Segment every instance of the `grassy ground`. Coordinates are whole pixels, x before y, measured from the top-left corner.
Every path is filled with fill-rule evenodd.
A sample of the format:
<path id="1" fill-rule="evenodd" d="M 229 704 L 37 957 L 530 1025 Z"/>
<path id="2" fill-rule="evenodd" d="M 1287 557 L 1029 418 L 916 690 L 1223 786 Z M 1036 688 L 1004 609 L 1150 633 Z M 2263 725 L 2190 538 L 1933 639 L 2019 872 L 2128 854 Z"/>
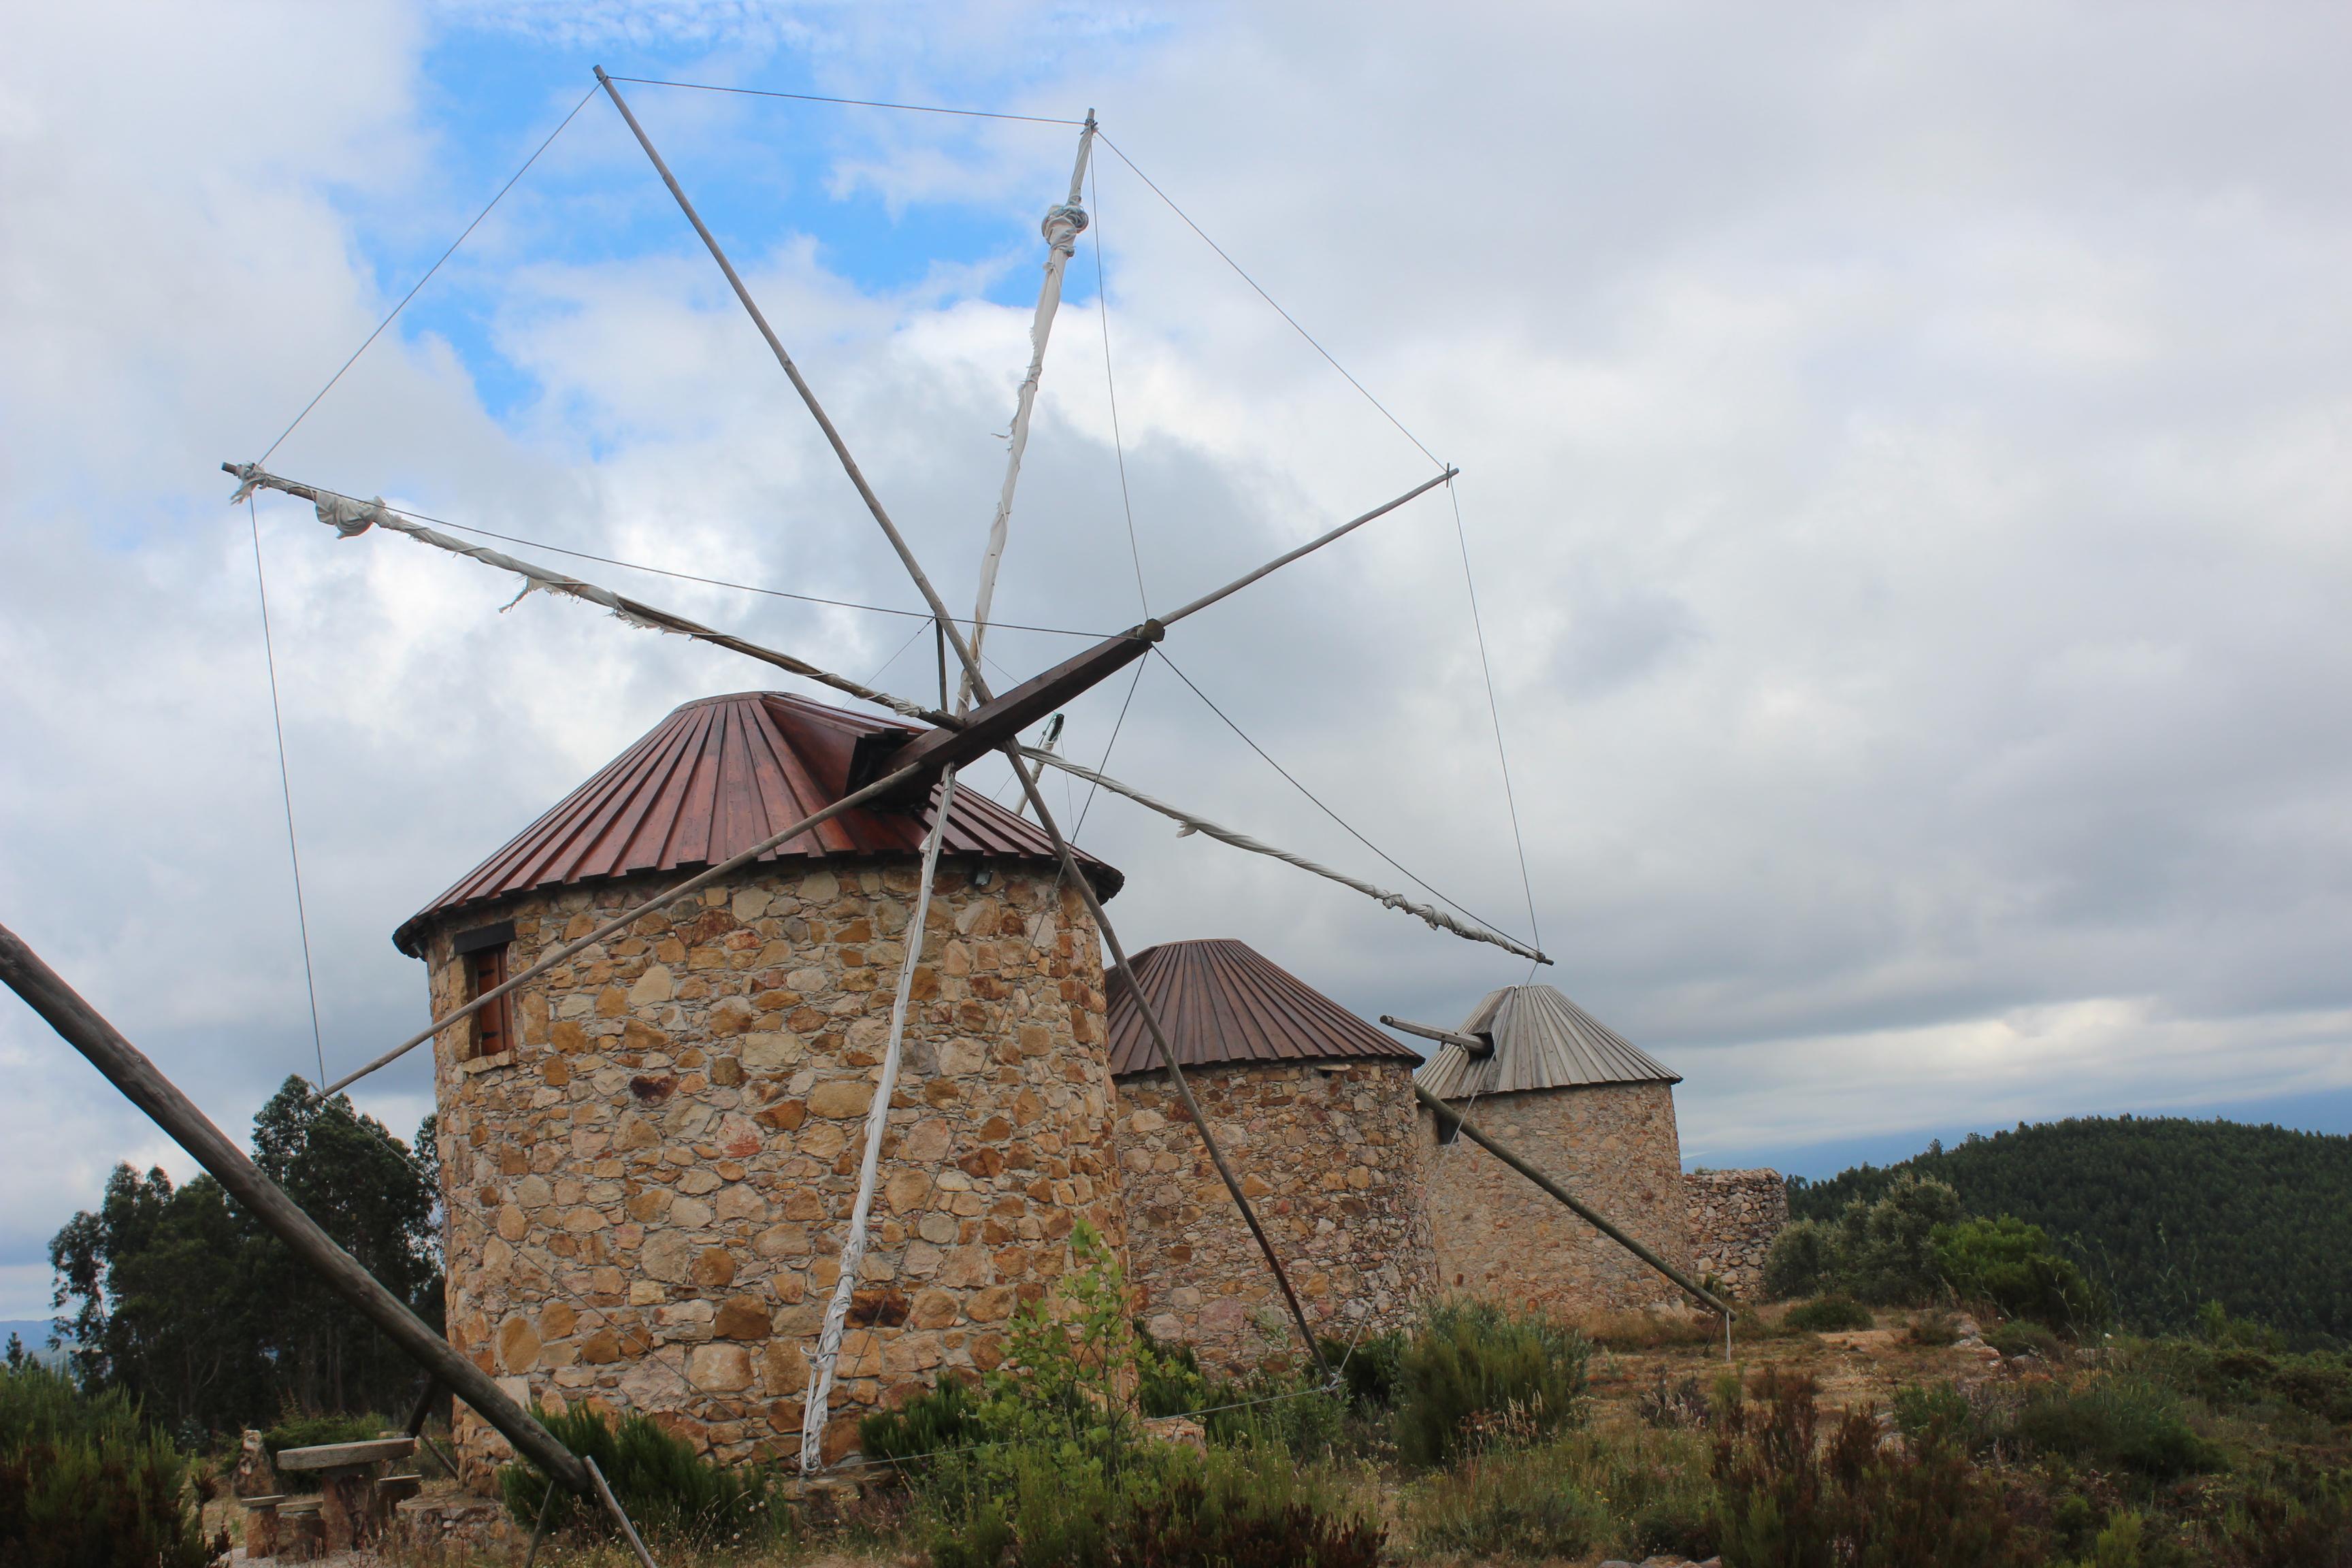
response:
<path id="1" fill-rule="evenodd" d="M 1315 1454 L 1269 1445 L 1236 1462 L 1312 1493 L 1329 1514 L 1376 1521 L 1386 1531 L 1381 1561 L 1402 1564 L 1593 1564 L 1609 1558 L 1699 1558 L 1720 1549 L 1729 1563 L 1849 1561 L 1770 1546 L 1776 1516 L 1755 1500 L 1818 1495 L 1829 1534 L 1899 1518 L 1912 1543 L 1874 1546 L 1863 1562 L 2113 1568 L 2280 1568 L 2352 1563 L 2352 1361 L 2289 1353 L 2257 1338 L 2147 1341 L 2118 1338 L 2067 1348 L 2037 1330 L 1993 1328 L 1980 1337 L 1972 1320 L 1939 1311 L 1875 1310 L 1865 1327 L 1806 1331 L 1775 1306 L 1738 1322 L 1727 1367 L 1719 1320 L 1620 1317 L 1580 1324 L 1593 1349 L 1576 1419 L 1542 1427 L 1508 1409 L 1480 1420 L 1478 1439 L 1437 1466 L 1406 1467 L 1385 1415 L 1366 1411 L 1315 1427 Z M 788 1536 L 657 1552 L 664 1568 L 924 1565 L 939 1531 L 907 1490 L 885 1481 L 845 1510 L 815 1510 Z M 1769 1424 L 1801 1415 L 1807 1425 L 1805 1475 L 1769 1472 Z M 540 1560 L 575 1568 L 625 1568 L 617 1547 L 560 1542 Z M 1839 1444 L 1875 1456 L 1869 1476 L 1832 1475 Z M 1740 1415 L 1727 1416 L 1727 1373 L 1738 1383 Z M 1737 1452 L 1751 1473 L 1733 1477 L 1725 1455 Z"/>

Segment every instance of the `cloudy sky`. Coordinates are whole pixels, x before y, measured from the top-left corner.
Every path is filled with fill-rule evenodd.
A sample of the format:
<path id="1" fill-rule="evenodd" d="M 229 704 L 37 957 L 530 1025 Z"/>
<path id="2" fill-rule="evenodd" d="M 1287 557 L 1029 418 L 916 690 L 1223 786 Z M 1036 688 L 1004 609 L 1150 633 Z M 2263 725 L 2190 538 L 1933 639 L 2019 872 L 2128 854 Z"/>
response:
<path id="1" fill-rule="evenodd" d="M 773 671 L 534 595 L 502 614 L 512 582 L 378 531 L 343 542 L 284 499 L 232 510 L 219 461 L 257 457 L 607 68 L 623 75 L 1070 119 L 1096 108 L 1108 135 L 1044 393 L 998 613 L 1041 627 L 1115 629 L 1457 462 L 1460 516 L 1438 492 L 1179 629 L 1173 664 L 1349 826 L 1450 898 L 1559 956 L 1548 977 L 1677 1068 L 1685 1157 L 1815 1171 L 2026 1118 L 2156 1110 L 2352 1127 L 2352 832 L 2347 832 L 2352 345 L 2347 16 L 2326 6 L 1227 6 L 589 5 L 5 5 L 14 58 L 0 111 L 0 914 L 234 1131 L 288 1073 L 343 1070 L 424 1022 L 422 973 L 389 945 L 393 926 L 682 700 L 770 684 Z M 404 313 L 274 452 L 275 471 L 557 548 L 902 612 L 919 603 L 608 103 L 590 101 Z M 626 88 L 952 602 L 970 598 L 1036 284 L 1038 217 L 1067 184 L 1073 129 L 640 86 Z M 1131 877 L 1113 910 L 1129 942 L 1235 934 L 1358 1009 L 1450 1020 L 1526 965 L 1102 799 L 1082 837 Z M 187 1166 L 28 1013 L 0 1005 L 0 1318 L 46 1309 L 45 1240 L 122 1159 Z M 1067 746 L 1167 797 L 1384 882 L 1398 875 L 1265 763 L 1164 665 L 1072 708 Z M 582 574 L 918 697 L 937 678 L 917 621 L 571 563 Z M 312 1041 L 255 573 L 258 531 L 322 1023 Z M 1534 894 L 1524 893 L 1463 568 L 1467 545 Z M 405 1131 L 430 1095 L 417 1062 L 371 1079 L 362 1103 Z M 1217 257 L 1143 174 L 1349 369 L 1376 406 Z M 1022 673 L 1078 646 L 1063 635 L 1004 632 L 993 656 Z"/>

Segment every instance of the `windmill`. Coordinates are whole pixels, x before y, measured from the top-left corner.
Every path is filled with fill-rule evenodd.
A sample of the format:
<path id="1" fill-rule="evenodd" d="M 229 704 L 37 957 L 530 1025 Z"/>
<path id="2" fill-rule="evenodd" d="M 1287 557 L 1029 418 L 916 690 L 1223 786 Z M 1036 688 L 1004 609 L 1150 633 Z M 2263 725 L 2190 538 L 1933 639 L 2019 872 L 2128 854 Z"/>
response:
<path id="1" fill-rule="evenodd" d="M 456 538 L 384 504 L 269 472 L 259 461 L 221 465 L 237 479 L 236 501 L 267 489 L 305 500 L 344 538 L 379 528 L 522 577 L 525 592 L 540 589 L 599 605 L 632 626 L 686 636 L 806 679 L 925 726 L 864 751 L 844 794 L 752 846 L 627 908 L 523 970 L 487 988 L 323 1090 L 333 1094 L 617 933 L 647 912 L 673 903 L 852 810 L 883 802 L 929 802 L 916 910 L 904 946 L 877 1088 L 866 1122 L 856 1201 L 810 1374 L 800 1453 L 804 1472 L 815 1473 L 843 1332 L 866 1251 L 891 1091 L 900 1070 L 911 984 L 923 952 L 925 918 L 961 770 L 993 752 L 1003 758 L 1116 966 L 1127 968 L 1129 955 L 1038 786 L 1038 768 L 1055 767 L 1134 800 L 1195 832 L 1328 878 L 1458 937 L 1492 944 L 1538 964 L 1551 962 L 1535 946 L 1218 825 L 1019 739 L 1023 732 L 1150 651 L 1185 619 L 1454 479 L 1452 467 L 1176 609 L 1137 625 L 999 692 L 981 665 L 1034 405 L 1068 260 L 1087 219 L 1080 200 L 1098 128 L 1091 112 L 1082 125 L 1066 199 L 1049 209 L 1042 227 L 1047 254 L 1000 489 L 982 550 L 974 610 L 961 619 L 951 611 L 791 354 L 625 99 L 618 79 L 597 68 L 597 82 L 642 148 L 817 426 L 848 481 L 924 600 L 941 645 L 961 669 L 955 700 L 929 707 L 553 569 Z M 532 1416 L 366 1279 L 286 1202 L 174 1089 L 11 934 L 0 931 L 0 973 L 136 1100 L 341 1289 L 390 1332 L 544 1471 L 585 1494 L 602 1481 L 554 1442 Z M 1198 1111 L 1160 1016 L 1139 994 L 1136 1008 L 1172 1094 L 1188 1108 L 1205 1152 L 1263 1256 L 1309 1358 L 1323 1363 L 1313 1329 L 1234 1166 Z M 1705 1290 L 1674 1275 L 1685 1290 L 1721 1308 Z M 1460 1121 L 1460 1112 L 1433 1103 L 1439 1117 Z"/>

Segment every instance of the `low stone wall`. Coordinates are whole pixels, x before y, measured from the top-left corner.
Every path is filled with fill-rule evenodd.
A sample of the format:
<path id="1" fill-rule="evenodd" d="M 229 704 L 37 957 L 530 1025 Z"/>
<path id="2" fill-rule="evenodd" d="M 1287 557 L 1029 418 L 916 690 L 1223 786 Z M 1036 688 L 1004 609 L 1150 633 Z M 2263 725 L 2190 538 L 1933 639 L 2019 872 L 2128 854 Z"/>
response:
<path id="1" fill-rule="evenodd" d="M 1755 1301 L 1762 1297 L 1762 1264 L 1772 1242 L 1788 1223 L 1787 1189 L 1781 1173 L 1770 1169 L 1694 1172 L 1683 1179 L 1690 1217 L 1692 1264 L 1700 1274 L 1716 1276 L 1741 1300 Z"/>
<path id="2" fill-rule="evenodd" d="M 644 920 L 520 991 L 515 1049 L 493 1059 L 458 1060 L 460 1025 L 436 1045 L 451 1340 L 521 1397 L 646 1412 L 726 1460 L 797 1452 L 808 1361 L 842 1245 L 918 873 L 913 863 L 772 864 Z M 857 1417 L 927 1387 L 941 1367 L 992 1367 L 1006 1319 L 1068 1265 L 1067 1237 L 1081 1218 L 1123 1248 L 1124 1215 L 1106 1131 L 1111 1099 L 1097 936 L 1073 889 L 1053 900 L 1051 877 L 999 862 L 984 888 L 969 867 L 941 869 L 886 1145 L 868 1255 L 841 1359 L 826 1458 L 854 1448 Z M 523 898 L 451 918 L 427 946 L 436 1011 L 461 1001 L 464 963 L 452 955 L 452 932 L 512 919 L 511 973 L 658 886 L 644 879 Z M 481 1485 L 506 1444 L 460 1406 L 457 1436 L 468 1484 Z"/>
<path id="3" fill-rule="evenodd" d="M 1498 1302 L 1538 1306 L 1570 1315 L 1600 1310 L 1646 1309 L 1682 1302 L 1684 1294 L 1647 1266 L 1483 1149 L 1465 1139 L 1433 1149 L 1429 1214 L 1444 1289 Z M 1671 1084 L 1659 1081 L 1486 1095 L 1467 1109 L 1471 1121 L 1679 1268 L 1688 1268 L 1690 1249 Z M 1422 1137 L 1434 1142 L 1433 1117 L 1421 1113 Z"/>
<path id="4" fill-rule="evenodd" d="M 1187 1073 L 1195 1099 L 1250 1197 L 1318 1332 L 1345 1340 L 1401 1326 L 1435 1282 L 1433 1252 L 1424 1205 L 1424 1156 L 1406 1063 L 1364 1061 L 1206 1067 Z M 1153 1336 L 1194 1345 L 1204 1364 L 1228 1371 L 1256 1366 L 1268 1353 L 1297 1351 L 1297 1336 L 1274 1280 L 1182 1106 L 1162 1077 L 1138 1073 L 1118 1079 L 1115 1141 L 1129 1230 L 1130 1279 Z"/>

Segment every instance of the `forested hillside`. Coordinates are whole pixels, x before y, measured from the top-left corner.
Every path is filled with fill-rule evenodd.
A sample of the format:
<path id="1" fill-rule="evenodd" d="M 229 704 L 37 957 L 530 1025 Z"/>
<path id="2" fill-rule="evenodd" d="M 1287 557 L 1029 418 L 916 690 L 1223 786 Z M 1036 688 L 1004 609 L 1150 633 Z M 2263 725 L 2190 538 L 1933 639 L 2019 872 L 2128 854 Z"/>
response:
<path id="1" fill-rule="evenodd" d="M 1832 1220 L 1854 1196 L 1874 1197 L 1904 1171 L 1948 1183 L 1975 1215 L 2016 1215 L 2057 1237 L 2107 1290 L 2124 1321 L 2142 1329 L 2185 1328 L 2207 1300 L 2305 1341 L 2352 1342 L 2352 1139 L 2224 1121 L 2123 1117 L 2070 1120 L 1979 1137 L 1885 1167 L 1863 1165 L 1820 1183 L 1790 1182 L 1791 1217 Z"/>

